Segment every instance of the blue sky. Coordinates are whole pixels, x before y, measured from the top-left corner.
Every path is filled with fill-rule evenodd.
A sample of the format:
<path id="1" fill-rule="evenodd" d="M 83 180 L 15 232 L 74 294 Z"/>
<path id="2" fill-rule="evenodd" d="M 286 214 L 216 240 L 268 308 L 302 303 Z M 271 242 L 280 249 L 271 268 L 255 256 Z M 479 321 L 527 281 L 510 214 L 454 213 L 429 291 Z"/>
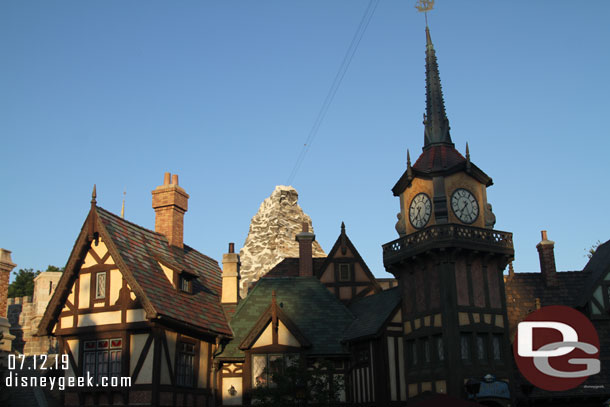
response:
<path id="1" fill-rule="evenodd" d="M 119 214 L 123 190 L 127 189 L 126 218 L 145 227 L 155 228 L 150 191 L 162 182 L 164 171 L 180 174 L 180 183 L 191 196 L 185 220 L 185 243 L 219 260 L 229 241 L 243 246 L 251 217 L 277 184 L 285 184 L 369 0 L 300 1 L 37 1 L 7 0 L 0 3 L 0 144 L 2 184 L 0 198 L 0 246 L 11 251 L 18 268 L 44 269 L 48 264 L 64 266 L 88 211 L 92 185 L 97 183 L 98 205 Z M 536 246 L 543 228 L 555 243 L 558 270 L 580 270 L 586 262 L 584 248 L 610 238 L 608 171 L 610 68 L 610 2 L 598 0 L 581 7 L 570 1 L 438 1 L 428 20 L 437 53 L 453 141 L 461 152 L 468 141 L 472 160 L 495 180 L 487 192 L 497 218 L 496 229 L 514 232 L 517 271 L 538 271 Z M 327 252 L 339 234 L 341 221 L 345 221 L 348 234 L 376 276 L 384 276 L 380 245 L 395 239 L 394 223 L 400 206 L 390 190 L 405 169 L 407 147 L 415 160 L 423 143 L 425 23 L 411 1 L 381 0 L 340 88 L 293 184 L 300 194 L 299 204 L 312 218 L 318 240 Z"/>

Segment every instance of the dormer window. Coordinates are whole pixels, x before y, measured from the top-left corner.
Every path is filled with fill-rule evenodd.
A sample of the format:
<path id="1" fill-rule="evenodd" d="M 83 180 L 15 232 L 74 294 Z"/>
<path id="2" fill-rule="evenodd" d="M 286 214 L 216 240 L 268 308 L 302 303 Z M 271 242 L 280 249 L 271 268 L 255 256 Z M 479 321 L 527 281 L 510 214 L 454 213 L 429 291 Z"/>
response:
<path id="1" fill-rule="evenodd" d="M 192 283 L 191 278 L 190 276 L 185 274 L 186 273 L 181 273 L 179 276 L 179 287 L 182 292 L 191 293 L 192 291 Z"/>

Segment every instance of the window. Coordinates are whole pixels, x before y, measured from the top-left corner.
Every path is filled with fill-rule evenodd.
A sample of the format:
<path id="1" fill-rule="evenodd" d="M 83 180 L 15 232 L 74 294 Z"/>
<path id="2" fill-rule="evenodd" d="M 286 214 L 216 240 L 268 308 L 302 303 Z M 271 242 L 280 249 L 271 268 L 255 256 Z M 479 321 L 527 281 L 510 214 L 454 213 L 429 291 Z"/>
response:
<path id="1" fill-rule="evenodd" d="M 423 339 L 424 362 L 428 365 L 431 361 L 430 341 L 430 339 L 428 338 L 424 338 L 426 339 Z"/>
<path id="2" fill-rule="evenodd" d="M 436 340 L 438 359 L 440 361 L 444 361 L 444 345 L 443 340 L 441 335 L 437 336 L 436 335 Z"/>
<path id="3" fill-rule="evenodd" d="M 469 334 L 461 334 L 460 338 L 461 358 L 464 361 L 469 361 L 471 357 L 470 354 L 470 342 L 471 342 Z"/>
<path id="4" fill-rule="evenodd" d="M 493 359 L 496 361 L 501 361 L 502 359 L 501 354 L 501 335 L 495 334 L 492 339 L 492 343 Z"/>
<path id="5" fill-rule="evenodd" d="M 176 384 L 180 386 L 192 387 L 194 382 L 194 370 L 195 348 L 195 344 L 184 342 L 178 342 L 178 357 L 176 365 Z"/>
<path id="6" fill-rule="evenodd" d="M 418 362 L 418 355 L 417 350 L 416 343 L 415 339 L 407 342 L 407 350 L 409 357 L 411 366 L 416 366 Z"/>
<path id="7" fill-rule="evenodd" d="M 179 286 L 181 291 L 189 293 L 191 292 L 191 282 L 190 278 L 186 277 L 185 275 L 181 274 L 179 277 Z"/>
<path id="8" fill-rule="evenodd" d="M 476 343 L 477 359 L 479 360 L 483 360 L 487 359 L 486 343 L 486 339 L 487 335 L 481 334 L 477 334 L 476 337 Z"/>
<path id="9" fill-rule="evenodd" d="M 351 279 L 350 264 L 344 263 L 340 263 L 339 266 L 339 280 L 342 281 L 350 281 Z"/>
<path id="10" fill-rule="evenodd" d="M 298 363 L 299 355 L 297 354 L 254 354 L 252 357 L 252 387 L 263 386 L 274 386 L 273 381 L 272 383 L 273 374 L 281 374 L 285 367 L 289 367 Z"/>
<path id="11" fill-rule="evenodd" d="M 96 279 L 95 298 L 98 299 L 104 299 L 106 296 L 106 272 L 98 272 L 96 275 Z"/>
<path id="12" fill-rule="evenodd" d="M 84 371 L 94 378 L 96 383 L 100 383 L 102 377 L 121 377 L 122 338 L 114 338 L 112 339 L 107 339 L 84 341 Z"/>

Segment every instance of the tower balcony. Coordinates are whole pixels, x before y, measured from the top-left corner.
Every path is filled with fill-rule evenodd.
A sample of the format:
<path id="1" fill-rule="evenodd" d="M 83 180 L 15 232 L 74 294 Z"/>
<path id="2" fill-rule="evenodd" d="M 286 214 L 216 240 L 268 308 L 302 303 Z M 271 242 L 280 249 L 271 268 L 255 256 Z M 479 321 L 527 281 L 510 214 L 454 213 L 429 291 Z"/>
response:
<path id="1" fill-rule="evenodd" d="M 511 258 L 514 256 L 512 233 L 457 224 L 443 224 L 431 226 L 382 245 L 384 266 L 388 267 L 409 258 L 432 250 L 457 248 L 474 251 L 478 251 L 507 256 Z"/>

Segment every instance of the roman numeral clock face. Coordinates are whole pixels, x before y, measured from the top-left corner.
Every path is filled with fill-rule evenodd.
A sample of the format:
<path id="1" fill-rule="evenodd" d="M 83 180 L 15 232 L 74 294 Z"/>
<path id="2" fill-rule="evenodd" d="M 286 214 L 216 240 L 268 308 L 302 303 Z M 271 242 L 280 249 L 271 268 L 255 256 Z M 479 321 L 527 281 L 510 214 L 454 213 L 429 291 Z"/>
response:
<path id="1" fill-rule="evenodd" d="M 429 197 L 424 193 L 418 193 L 413 199 L 409 208 L 409 219 L 413 227 L 417 229 L 421 229 L 427 224 L 430 219 L 431 215 L 431 201 Z"/>
<path id="2" fill-rule="evenodd" d="M 451 199 L 451 207 L 456 217 L 463 223 L 470 224 L 474 222 L 477 218 L 479 213 L 479 209 L 477 201 L 471 192 L 462 188 L 458 188 L 453 193 Z"/>

